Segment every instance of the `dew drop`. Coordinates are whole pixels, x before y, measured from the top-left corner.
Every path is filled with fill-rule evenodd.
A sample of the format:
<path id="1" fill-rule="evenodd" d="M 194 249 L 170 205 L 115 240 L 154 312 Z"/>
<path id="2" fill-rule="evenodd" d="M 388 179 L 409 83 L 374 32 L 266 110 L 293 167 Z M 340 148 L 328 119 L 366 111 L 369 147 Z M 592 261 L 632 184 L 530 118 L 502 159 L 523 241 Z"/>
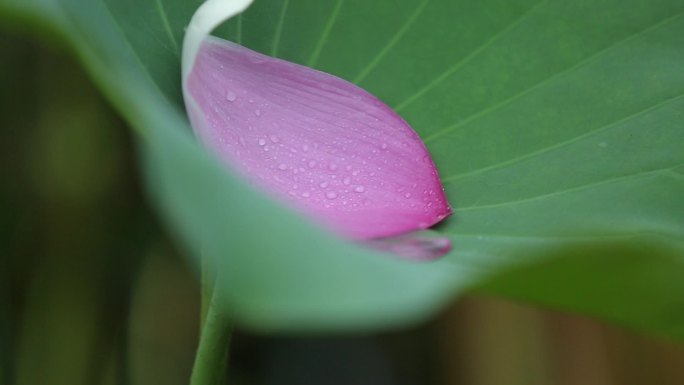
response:
<path id="1" fill-rule="evenodd" d="M 404 197 L 408 199 L 409 198 L 411 197 L 411 193 L 407 193 L 403 195 L 405 196 Z"/>
<path id="2" fill-rule="evenodd" d="M 261 137 L 258 141 L 259 146 L 264 146 L 266 144 L 266 140 L 262 138 Z"/>
<path id="3" fill-rule="evenodd" d="M 305 198 L 306 198 L 310 197 L 310 193 L 306 191 L 302 193 L 301 196 Z"/>
<path id="4" fill-rule="evenodd" d="M 336 199 L 337 197 L 337 193 L 333 191 L 330 191 L 325 194 L 326 198 L 331 199 Z"/>
<path id="5" fill-rule="evenodd" d="M 232 91 L 228 91 L 226 95 L 226 99 L 231 102 L 235 101 L 237 99 L 237 95 L 233 92 Z"/>
<path id="6" fill-rule="evenodd" d="M 330 171 L 334 171 L 337 170 L 338 166 L 336 164 L 332 163 L 328 165 L 328 167 Z"/>
<path id="7" fill-rule="evenodd" d="M 322 182 L 318 185 L 322 188 L 327 188 L 329 184 L 329 183 L 325 181 L 323 182 Z"/>
<path id="8" fill-rule="evenodd" d="M 355 192 L 359 193 L 363 193 L 365 191 L 365 187 L 363 186 L 356 186 L 354 189 Z"/>
<path id="9" fill-rule="evenodd" d="M 309 150 L 309 146 L 306 144 L 305 143 L 302 147 L 302 150 L 306 152 Z"/>
<path id="10" fill-rule="evenodd" d="M 349 185 L 351 182 L 351 178 L 347 177 L 346 176 L 343 180 L 343 184 L 345 185 Z"/>
<path id="11" fill-rule="evenodd" d="M 281 141 L 280 140 L 276 135 L 270 135 L 269 138 L 273 143 L 277 143 Z"/>
<path id="12" fill-rule="evenodd" d="M 255 116 L 256 115 L 257 116 L 261 116 L 261 110 L 257 109 L 254 111 Z"/>
<path id="13" fill-rule="evenodd" d="M 388 147 L 387 143 L 382 143 L 381 147 L 383 150 L 388 148 Z"/>
<path id="14" fill-rule="evenodd" d="M 308 167 L 310 168 L 314 168 L 316 166 L 317 162 L 314 160 L 312 160 L 308 162 Z"/>
<path id="15" fill-rule="evenodd" d="M 278 169 L 281 170 L 286 170 L 288 168 L 286 164 L 284 163 L 282 163 L 278 165 Z"/>

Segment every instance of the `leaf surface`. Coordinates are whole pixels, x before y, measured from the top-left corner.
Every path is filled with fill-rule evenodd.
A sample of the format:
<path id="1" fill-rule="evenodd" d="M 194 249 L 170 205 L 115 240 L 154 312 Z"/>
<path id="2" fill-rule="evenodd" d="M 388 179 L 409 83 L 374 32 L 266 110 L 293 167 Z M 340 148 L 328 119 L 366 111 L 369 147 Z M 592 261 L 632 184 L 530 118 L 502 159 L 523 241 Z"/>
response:
<path id="1" fill-rule="evenodd" d="M 180 98 L 179 46 L 185 25 L 200 1 L 162 0 L 35 0 L 31 1 L 3 0 L 0 9 L 9 19 L 38 20 L 58 32 L 70 43 L 100 86 L 141 134 L 150 188 L 155 201 L 197 257 L 202 250 L 223 268 L 231 305 L 245 325 L 261 328 L 292 329 L 368 327 L 403 323 L 427 315 L 450 297 L 477 283 L 491 291 L 596 315 L 650 331 L 684 339 L 684 332 L 646 315 L 684 307 L 684 298 L 671 294 L 684 270 L 684 126 L 684 3 L 677 0 L 604 0 L 600 1 L 516 0 L 451 1 L 447 0 L 334 0 L 259 0 L 244 14 L 223 25 L 216 34 L 264 53 L 315 67 L 361 85 L 396 109 L 424 138 L 438 166 L 456 214 L 436 230 L 453 238 L 454 252 L 440 263 L 422 265 L 393 260 L 334 238 L 254 191 L 202 151 L 191 137 Z M 562 270 L 579 288 L 545 296 L 548 280 Z M 636 277 L 661 289 L 631 291 L 629 297 L 609 288 L 629 285 Z M 585 279 L 606 306 L 577 306 L 587 295 L 581 284 Z M 639 296 L 640 311 L 613 311 L 628 308 L 634 296 Z M 684 312 L 671 312 L 674 321 L 684 324 Z M 597 277 L 605 280 L 605 285 L 590 285 Z M 617 242 L 626 247 L 598 247 Z"/>

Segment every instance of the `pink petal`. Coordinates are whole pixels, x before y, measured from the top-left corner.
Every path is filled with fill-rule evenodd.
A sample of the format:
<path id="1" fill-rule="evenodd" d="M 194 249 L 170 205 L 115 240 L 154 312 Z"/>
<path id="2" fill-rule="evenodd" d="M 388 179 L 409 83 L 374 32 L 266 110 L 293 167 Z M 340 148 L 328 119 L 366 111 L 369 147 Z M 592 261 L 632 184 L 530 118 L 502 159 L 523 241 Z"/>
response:
<path id="1" fill-rule="evenodd" d="M 203 142 L 229 164 L 275 196 L 293 203 L 296 207 L 346 236 L 359 239 L 393 236 L 429 227 L 447 217 L 451 212 L 434 164 L 421 140 L 405 121 L 378 99 L 357 86 L 331 75 L 289 62 L 265 56 L 225 40 L 209 37 L 203 43 L 186 81 L 186 102 L 193 127 Z"/>
<path id="2" fill-rule="evenodd" d="M 390 253 L 396 256 L 415 261 L 428 261 L 433 260 L 444 255 L 450 251 L 452 247 L 451 242 L 449 238 L 429 235 L 421 232 L 389 238 L 383 238 L 370 240 L 365 242 L 367 246 L 382 251 Z"/>

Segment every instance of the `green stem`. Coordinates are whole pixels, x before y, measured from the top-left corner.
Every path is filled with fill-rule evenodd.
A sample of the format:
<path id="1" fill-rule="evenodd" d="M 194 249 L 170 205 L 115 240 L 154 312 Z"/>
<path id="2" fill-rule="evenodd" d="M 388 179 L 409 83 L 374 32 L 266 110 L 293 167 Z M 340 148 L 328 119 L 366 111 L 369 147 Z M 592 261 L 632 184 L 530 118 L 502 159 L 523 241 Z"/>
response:
<path id="1" fill-rule="evenodd" d="M 218 385 L 224 382 L 227 365 L 230 340 L 232 325 L 222 308 L 219 291 L 220 286 L 214 282 L 214 289 L 212 293 L 211 298 L 202 326 L 200 340 L 191 377 L 190 385 Z"/>
<path id="2" fill-rule="evenodd" d="M 203 255 L 201 259 L 201 300 L 200 327 L 200 333 L 204 325 L 213 295 L 215 283 L 215 272 L 212 265 L 209 261 L 207 257 Z"/>

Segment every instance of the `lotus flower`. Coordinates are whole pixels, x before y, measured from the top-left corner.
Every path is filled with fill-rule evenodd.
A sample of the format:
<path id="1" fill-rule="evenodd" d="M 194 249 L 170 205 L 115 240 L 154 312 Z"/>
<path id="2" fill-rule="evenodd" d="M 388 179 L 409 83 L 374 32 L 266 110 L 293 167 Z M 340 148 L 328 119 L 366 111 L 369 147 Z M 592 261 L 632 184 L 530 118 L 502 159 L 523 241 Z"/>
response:
<path id="1" fill-rule="evenodd" d="M 402 118 L 377 98 L 357 86 L 339 78 L 307 67 L 264 55 L 228 41 L 207 35 L 216 25 L 247 7 L 251 1 L 208 0 L 197 11 L 186 33 L 183 57 L 183 87 L 187 110 L 196 136 L 231 168 L 238 171 L 276 198 L 288 202 L 300 211 L 346 237 L 363 240 L 397 236 L 430 227 L 451 213 L 435 166 L 420 138 Z"/>

